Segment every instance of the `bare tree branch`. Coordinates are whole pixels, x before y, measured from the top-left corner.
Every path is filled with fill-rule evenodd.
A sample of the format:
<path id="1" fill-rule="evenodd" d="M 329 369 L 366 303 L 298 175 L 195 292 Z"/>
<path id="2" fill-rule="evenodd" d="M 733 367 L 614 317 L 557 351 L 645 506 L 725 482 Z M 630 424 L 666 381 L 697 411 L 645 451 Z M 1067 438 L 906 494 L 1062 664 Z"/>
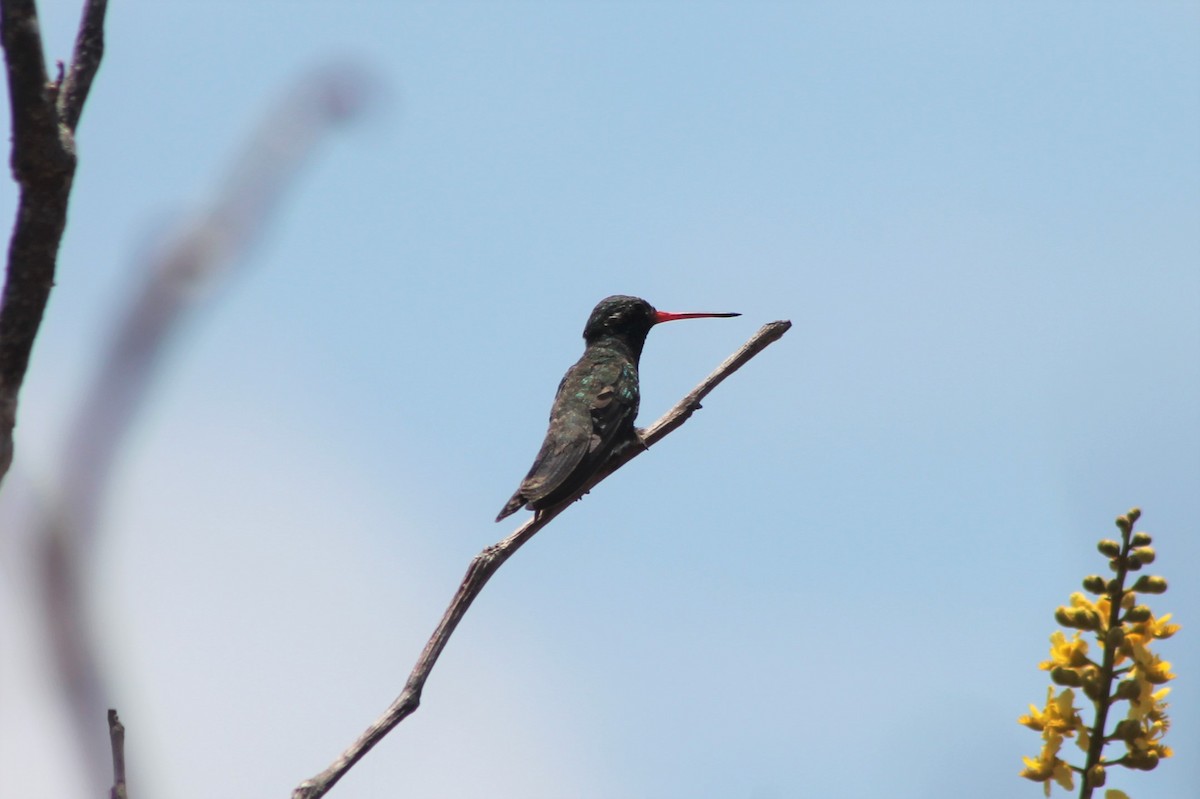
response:
<path id="1" fill-rule="evenodd" d="M 109 709 L 108 714 L 114 778 L 112 787 L 110 791 L 110 799 L 128 799 L 126 784 L 126 775 L 124 741 L 125 728 L 119 719 L 116 709 Z"/>
<path id="2" fill-rule="evenodd" d="M 48 80 L 35 3 L 31 0 L 0 0 L 0 39 L 3 43 L 10 98 L 12 133 L 11 169 L 20 189 L 18 213 L 8 252 L 7 278 L 0 302 L 0 482 L 11 464 L 19 392 L 26 373 L 31 352 L 54 281 L 57 255 L 66 219 L 68 201 L 76 165 L 74 134 L 86 95 L 100 63 L 106 0 L 87 0 L 70 74 L 63 80 L 71 92 L 67 98 L 59 97 L 61 86 Z"/>
<path id="3" fill-rule="evenodd" d="M 70 163 L 64 163 L 57 128 L 58 120 L 53 100 L 54 88 L 47 75 L 36 5 L 32 0 L 3 0 L 0 4 L 0 21 L 7 71 L 13 132 L 13 149 L 10 162 L 19 183 L 36 180 L 40 160 L 47 159 L 57 164 L 57 171 L 70 170 Z"/>
<path id="4" fill-rule="evenodd" d="M 104 32 L 103 23 L 107 7 L 107 0 L 86 0 L 79 30 L 76 40 L 71 65 L 59 89 L 58 111 L 63 123 L 72 131 L 76 129 L 94 77 L 97 71 L 104 52 Z"/>
<path id="5" fill-rule="evenodd" d="M 463 580 L 433 634 L 422 651 L 401 693 L 377 720 L 323 772 L 303 782 L 293 790 L 292 799 L 316 799 L 323 796 L 372 748 L 402 721 L 419 707 L 424 684 L 458 624 L 490 578 L 508 558 L 571 504 L 608 476 L 680 426 L 701 406 L 700 401 L 727 377 L 784 334 L 791 326 L 790 321 L 776 321 L 763 326 L 753 337 L 662 417 L 640 433 L 644 447 L 630 446 L 614 454 L 600 471 L 574 495 L 559 505 L 539 511 L 505 539 L 484 549 L 472 561 Z"/>

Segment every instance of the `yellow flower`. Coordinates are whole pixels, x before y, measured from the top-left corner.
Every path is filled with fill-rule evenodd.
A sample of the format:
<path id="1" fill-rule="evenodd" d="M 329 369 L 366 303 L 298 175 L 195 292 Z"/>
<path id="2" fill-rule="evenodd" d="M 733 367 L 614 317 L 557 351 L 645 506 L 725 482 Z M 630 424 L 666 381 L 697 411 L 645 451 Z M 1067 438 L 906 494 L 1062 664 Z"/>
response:
<path id="1" fill-rule="evenodd" d="M 1126 636 L 1123 647 L 1136 664 L 1136 675 L 1153 684 L 1162 684 L 1172 679 L 1176 676 L 1170 671 L 1170 662 L 1164 661 L 1156 654 L 1150 652 L 1146 641 L 1139 636 Z"/>
<path id="2" fill-rule="evenodd" d="M 1070 594 L 1070 606 L 1077 611 L 1086 611 L 1089 615 L 1094 617 L 1094 624 L 1087 629 L 1098 630 L 1102 633 L 1107 630 L 1111 603 L 1108 597 L 1101 597 L 1094 602 L 1086 595 L 1080 592 Z"/>
<path id="3" fill-rule="evenodd" d="M 1051 646 L 1051 659 L 1040 663 L 1039 667 L 1043 670 L 1049 670 L 1059 666 L 1073 668 L 1086 665 L 1091 662 L 1087 656 L 1088 648 L 1088 643 L 1081 638 L 1081 633 L 1077 631 L 1069 641 L 1063 631 L 1056 631 L 1050 636 Z"/>
<path id="4" fill-rule="evenodd" d="M 1046 706 L 1043 710 L 1038 710 L 1035 705 L 1030 705 L 1031 714 L 1018 719 L 1018 723 L 1043 733 L 1043 738 L 1048 741 L 1050 736 L 1069 736 L 1077 730 L 1085 729 L 1083 723 L 1073 703 L 1074 691 L 1068 688 L 1055 697 L 1053 687 L 1049 687 Z"/>
<path id="5" fill-rule="evenodd" d="M 1173 755 L 1173 750 L 1163 744 L 1162 740 L 1169 728 L 1169 720 L 1162 718 L 1161 720 L 1144 723 L 1143 734 L 1135 737 L 1128 741 L 1127 744 L 1130 754 L 1136 758 L 1144 760 L 1148 755 L 1158 759 L 1170 757 Z"/>
<path id="6" fill-rule="evenodd" d="M 1131 734 L 1122 734 L 1127 746 L 1130 765 L 1136 768 L 1152 767 L 1157 760 L 1172 756 L 1173 751 L 1161 742 L 1170 727 L 1170 721 L 1166 713 L 1167 704 L 1164 700 L 1171 689 L 1164 688 L 1154 691 L 1149 681 L 1139 680 L 1140 694 L 1130 701 L 1130 707 L 1127 718 L 1136 723 Z M 1122 722 L 1122 727 L 1130 722 Z"/>
<path id="7" fill-rule="evenodd" d="M 1164 700 L 1171 688 L 1162 688 L 1157 691 L 1153 691 L 1153 686 L 1149 681 L 1142 680 L 1138 682 L 1139 692 L 1138 696 L 1130 700 L 1130 707 L 1127 717 L 1131 719 L 1140 720 L 1148 718 L 1152 719 L 1165 719 L 1167 704 Z"/>
<path id="8" fill-rule="evenodd" d="M 1073 790 L 1073 772 L 1066 762 L 1056 756 L 1063 740 L 1063 736 L 1047 730 L 1044 736 L 1045 743 L 1037 758 L 1022 757 L 1025 767 L 1019 775 L 1033 781 L 1044 783 L 1045 796 L 1050 796 L 1051 779 L 1067 790 Z"/>
<path id="9" fill-rule="evenodd" d="M 1118 766 L 1147 772 L 1174 752 L 1162 742 L 1170 724 L 1165 700 L 1170 690 L 1161 686 L 1174 678 L 1170 664 L 1151 651 L 1152 642 L 1173 636 L 1180 628 L 1167 613 L 1157 619 L 1147 606 L 1138 604 L 1139 594 L 1159 594 L 1167 589 L 1164 578 L 1141 576 L 1131 588 L 1124 585 L 1125 574 L 1155 560 L 1149 535 L 1131 530 L 1139 512 L 1135 510 L 1118 519 L 1124 541 L 1101 540 L 1099 550 L 1118 574 L 1114 580 L 1091 574 L 1082 581 L 1088 593 L 1072 592 L 1066 605 L 1057 607 L 1053 616 L 1067 631 L 1055 631 L 1050 637 L 1050 657 L 1039 664 L 1052 680 L 1043 709 L 1030 704 L 1030 714 L 1019 717 L 1019 723 L 1039 732 L 1044 742 L 1036 757 L 1024 757 L 1021 777 L 1041 783 L 1048 798 L 1055 783 L 1073 792 L 1075 771 L 1086 775 L 1088 796 L 1105 783 L 1106 768 Z M 1091 734 L 1074 702 L 1076 689 L 1095 707 L 1097 723 L 1121 702 L 1128 702 L 1127 716 L 1092 747 Z M 1060 757 L 1062 747 L 1071 737 L 1086 755 L 1086 762 L 1077 769 Z M 1104 758 L 1102 751 L 1109 743 L 1124 743 L 1124 756 Z M 1105 799 L 1129 799 L 1121 790 L 1108 789 Z M 1088 656 L 1093 634 L 1097 653 L 1095 660 Z M 1113 668 L 1102 671 L 1100 654 Z"/>
<path id="10" fill-rule="evenodd" d="M 1180 629 L 1180 625 L 1167 623 L 1172 616 L 1169 612 L 1157 620 L 1152 615 L 1147 621 L 1128 624 L 1128 635 L 1136 636 L 1147 641 L 1151 639 L 1165 639 L 1171 637 Z"/>
<path id="11" fill-rule="evenodd" d="M 1171 663 L 1160 659 L 1158 655 L 1151 655 L 1151 660 L 1147 663 L 1143 664 L 1139 664 L 1139 668 L 1144 672 L 1146 680 L 1153 684 L 1161 684 L 1173 679 L 1176 675 L 1170 671 Z"/>

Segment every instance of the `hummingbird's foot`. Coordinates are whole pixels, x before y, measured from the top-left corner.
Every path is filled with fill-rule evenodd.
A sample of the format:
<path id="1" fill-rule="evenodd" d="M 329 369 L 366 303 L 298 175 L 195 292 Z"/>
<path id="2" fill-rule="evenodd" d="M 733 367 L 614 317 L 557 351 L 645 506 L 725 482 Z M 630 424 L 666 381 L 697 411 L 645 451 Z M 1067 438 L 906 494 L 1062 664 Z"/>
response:
<path id="1" fill-rule="evenodd" d="M 612 451 L 606 461 L 606 463 L 614 458 L 621 456 L 627 451 L 631 449 L 636 449 L 647 451 L 649 448 L 643 435 L 644 430 L 634 429 L 631 435 L 627 436 L 614 446 Z"/>

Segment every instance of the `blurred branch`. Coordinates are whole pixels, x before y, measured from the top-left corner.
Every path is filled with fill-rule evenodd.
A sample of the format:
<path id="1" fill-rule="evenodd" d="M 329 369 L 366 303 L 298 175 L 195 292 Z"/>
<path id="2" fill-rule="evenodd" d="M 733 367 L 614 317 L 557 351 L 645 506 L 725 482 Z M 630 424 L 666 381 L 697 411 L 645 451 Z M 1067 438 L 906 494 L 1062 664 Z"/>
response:
<path id="1" fill-rule="evenodd" d="M 115 453 L 146 397 L 168 346 L 189 317 L 218 284 L 246 261 L 272 221 L 295 178 L 310 160 L 316 148 L 337 124 L 352 118 L 364 108 L 371 81 L 354 68 L 339 66 L 304 75 L 274 108 L 267 113 L 241 153 L 232 161 L 212 206 L 195 217 L 146 266 L 143 279 L 118 324 L 87 391 L 68 438 L 63 494 L 70 507 L 72 533 L 84 542 L 94 535 L 100 500 L 112 470 Z"/>
<path id="2" fill-rule="evenodd" d="M 18 399 L 32 349 L 54 281 L 55 269 L 76 163 L 74 135 L 89 89 L 101 61 L 106 0 L 86 0 L 72 65 L 65 76 L 52 83 L 47 76 L 36 6 L 33 0 L 0 0 L 0 37 L 3 43 L 10 98 L 12 133 L 11 169 L 20 189 L 18 212 L 9 247 L 6 283 L 0 303 L 0 484 L 11 465 Z"/>
<path id="3" fill-rule="evenodd" d="M 235 159 L 212 207 L 188 224 L 147 267 L 126 311 L 121 315 L 68 436 L 60 486 L 60 502 L 53 513 L 45 513 L 38 533 L 40 587 L 49 636 L 79 742 L 93 781 L 99 781 L 107 756 L 93 730 L 111 696 L 99 660 L 88 611 L 87 579 L 98 533 L 102 502 L 127 432 L 150 391 L 169 344 L 209 289 L 238 265 L 242 265 L 278 209 L 294 179 L 335 124 L 356 115 L 364 105 L 368 83 L 357 71 L 340 66 L 302 77 L 279 105 L 268 113 L 242 153 Z"/>
<path id="4" fill-rule="evenodd" d="M 126 784 L 126 777 L 124 739 L 125 729 L 119 719 L 116 709 L 108 709 L 108 715 L 114 779 L 113 786 L 110 791 L 110 799 L 128 799 Z"/>
<path id="5" fill-rule="evenodd" d="M 324 795 L 372 748 L 402 721 L 419 707 L 424 684 L 458 624 L 490 578 L 508 558 L 570 505 L 611 474 L 683 424 L 701 406 L 700 401 L 726 378 L 783 335 L 791 326 L 790 321 L 777 321 L 765 325 L 750 339 L 662 417 L 640 433 L 645 447 L 630 446 L 613 455 L 596 475 L 576 493 L 557 506 L 539 511 L 505 539 L 484 549 L 472 561 L 463 580 L 433 634 L 422 651 L 401 693 L 378 719 L 324 771 L 299 785 L 292 793 L 292 799 L 316 799 Z"/>

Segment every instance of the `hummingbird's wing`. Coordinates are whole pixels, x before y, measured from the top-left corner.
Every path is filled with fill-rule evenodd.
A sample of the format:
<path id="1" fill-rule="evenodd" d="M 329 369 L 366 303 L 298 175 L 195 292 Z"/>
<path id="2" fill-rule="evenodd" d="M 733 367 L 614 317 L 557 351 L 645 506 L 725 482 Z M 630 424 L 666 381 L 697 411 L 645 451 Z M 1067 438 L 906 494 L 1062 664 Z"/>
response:
<path id="1" fill-rule="evenodd" d="M 555 504 L 584 482 L 607 457 L 621 438 L 632 430 L 638 404 L 637 373 L 627 362 L 589 359 L 584 358 L 570 369 L 560 384 L 552 410 L 547 435 L 530 471 L 501 513 L 500 519 L 526 504 L 535 508 Z"/>
<path id="2" fill-rule="evenodd" d="M 574 408 L 564 413 L 555 414 L 551 418 L 551 425 L 543 444 L 529 472 L 520 485 L 519 492 L 527 502 L 536 502 L 547 497 L 575 471 L 588 453 L 594 438 L 589 414 Z"/>

